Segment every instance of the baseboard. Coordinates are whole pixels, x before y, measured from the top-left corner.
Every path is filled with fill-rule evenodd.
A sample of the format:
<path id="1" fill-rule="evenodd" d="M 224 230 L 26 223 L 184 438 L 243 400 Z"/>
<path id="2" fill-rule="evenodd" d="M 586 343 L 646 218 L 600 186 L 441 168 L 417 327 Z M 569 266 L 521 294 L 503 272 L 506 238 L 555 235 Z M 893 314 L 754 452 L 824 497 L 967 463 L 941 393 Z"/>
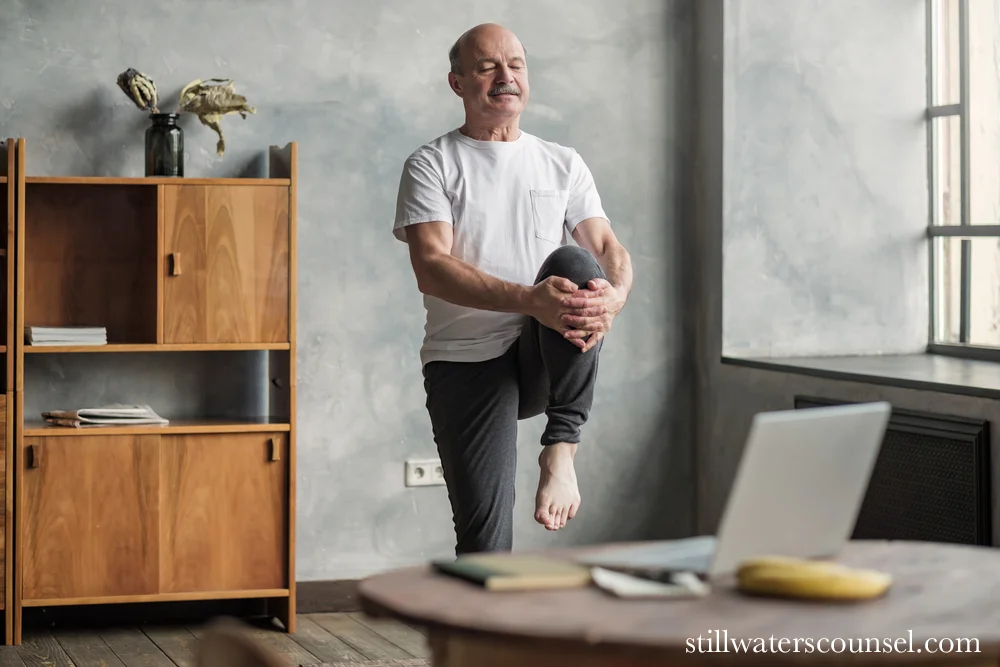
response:
<path id="1" fill-rule="evenodd" d="M 345 612 L 362 610 L 357 593 L 359 580 L 354 579 L 296 582 L 296 613 Z"/>

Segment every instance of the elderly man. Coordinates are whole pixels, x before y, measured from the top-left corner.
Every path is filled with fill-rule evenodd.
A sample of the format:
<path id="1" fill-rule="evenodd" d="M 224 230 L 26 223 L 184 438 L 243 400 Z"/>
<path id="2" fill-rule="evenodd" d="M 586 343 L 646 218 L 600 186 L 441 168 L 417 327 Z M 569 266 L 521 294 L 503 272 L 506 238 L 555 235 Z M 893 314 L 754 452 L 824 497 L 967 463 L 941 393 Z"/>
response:
<path id="1" fill-rule="evenodd" d="M 449 85 L 465 106 L 464 125 L 420 147 L 406 159 L 399 188 L 393 235 L 408 244 L 410 259 L 426 310 L 425 334 L 420 354 L 429 415 L 447 486 L 457 538 L 456 553 L 512 550 L 517 421 L 544 413 L 548 421 L 541 437 L 540 470 L 534 518 L 549 530 L 559 530 L 576 514 L 581 502 L 573 461 L 591 408 L 602 340 L 624 305 L 632 284 L 631 259 L 612 231 L 590 171 L 576 151 L 522 132 L 518 122 L 530 96 L 525 51 L 516 36 L 501 26 L 486 23 L 464 33 L 451 48 Z"/>

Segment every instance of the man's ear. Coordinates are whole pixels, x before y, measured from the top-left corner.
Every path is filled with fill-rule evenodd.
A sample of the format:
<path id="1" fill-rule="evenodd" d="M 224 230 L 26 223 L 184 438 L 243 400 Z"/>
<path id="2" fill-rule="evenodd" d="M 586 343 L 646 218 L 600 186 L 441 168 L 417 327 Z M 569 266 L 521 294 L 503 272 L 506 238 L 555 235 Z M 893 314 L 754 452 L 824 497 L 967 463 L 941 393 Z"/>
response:
<path id="1" fill-rule="evenodd" d="M 461 85 L 458 80 L 456 76 L 453 72 L 449 72 L 448 77 L 449 86 L 457 96 L 461 97 Z"/>

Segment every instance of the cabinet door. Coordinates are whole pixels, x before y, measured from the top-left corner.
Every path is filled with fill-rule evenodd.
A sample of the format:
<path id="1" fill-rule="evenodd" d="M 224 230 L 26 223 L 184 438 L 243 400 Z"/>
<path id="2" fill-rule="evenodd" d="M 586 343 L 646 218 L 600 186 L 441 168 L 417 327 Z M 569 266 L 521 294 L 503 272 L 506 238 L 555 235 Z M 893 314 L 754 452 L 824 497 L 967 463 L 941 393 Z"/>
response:
<path id="1" fill-rule="evenodd" d="M 24 601 L 154 594 L 158 584 L 159 472 L 157 435 L 38 436 L 24 439 L 20 535 L 23 542 L 21 572 Z"/>
<path id="2" fill-rule="evenodd" d="M 244 185 L 184 185 L 164 187 L 164 280 L 163 331 L 165 343 L 273 343 L 288 341 L 289 270 L 288 249 L 289 244 L 288 189 L 284 187 Z"/>
<path id="3" fill-rule="evenodd" d="M 173 435 L 163 437 L 161 453 L 163 505 L 161 537 L 161 572 L 160 589 L 162 593 L 210 591 L 281 589 L 287 587 L 288 556 L 287 437 L 282 433 L 246 433 L 239 434 Z"/>
<path id="4" fill-rule="evenodd" d="M 9 480 L 9 473 L 7 469 L 7 432 L 8 426 L 7 417 L 8 394 L 0 394 L 0 498 L 6 499 L 8 488 L 13 486 Z M 0 510 L 0 609 L 5 607 L 7 577 L 5 576 L 6 566 L 7 537 L 13 524 L 13 519 L 7 515 L 7 509 Z M 6 501 L 3 506 L 7 506 Z"/>

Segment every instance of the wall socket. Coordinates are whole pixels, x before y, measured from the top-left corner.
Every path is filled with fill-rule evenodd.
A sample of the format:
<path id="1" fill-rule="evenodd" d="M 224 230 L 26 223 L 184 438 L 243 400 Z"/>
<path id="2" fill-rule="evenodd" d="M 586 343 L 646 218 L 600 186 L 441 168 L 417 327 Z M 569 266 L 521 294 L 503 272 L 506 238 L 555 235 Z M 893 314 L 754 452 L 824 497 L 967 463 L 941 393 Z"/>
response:
<path id="1" fill-rule="evenodd" d="M 405 462 L 405 484 L 407 487 L 445 485 L 445 482 L 442 467 L 439 459 L 412 459 Z"/>

